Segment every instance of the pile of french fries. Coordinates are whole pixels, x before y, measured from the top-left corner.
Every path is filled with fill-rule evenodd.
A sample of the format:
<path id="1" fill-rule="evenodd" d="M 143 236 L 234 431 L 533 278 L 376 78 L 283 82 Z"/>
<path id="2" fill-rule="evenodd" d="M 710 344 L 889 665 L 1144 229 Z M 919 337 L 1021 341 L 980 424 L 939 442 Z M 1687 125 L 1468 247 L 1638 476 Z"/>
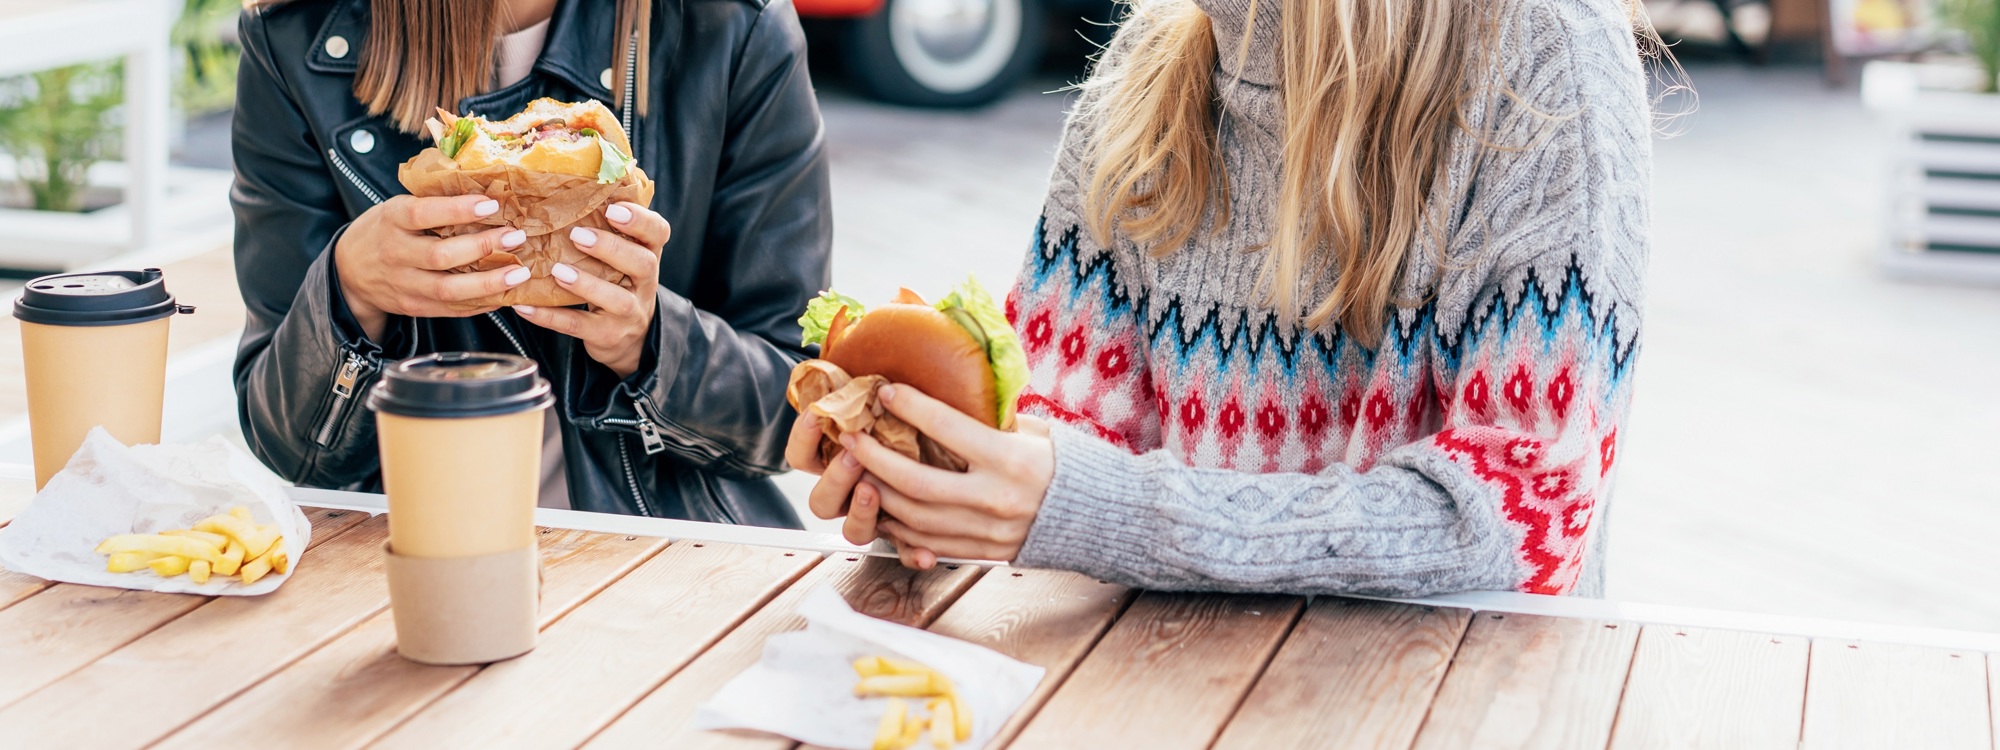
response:
<path id="1" fill-rule="evenodd" d="M 973 720 L 948 678 L 923 664 L 896 658 L 874 656 L 857 659 L 852 666 L 860 679 L 853 690 L 858 697 L 890 697 L 888 707 L 879 723 L 871 750 L 904 750 L 918 743 L 927 733 L 935 750 L 947 750 L 971 738 Z M 920 715 L 905 698 L 922 699 Z"/>
<path id="2" fill-rule="evenodd" d="M 155 534 L 122 534 L 105 539 L 94 551 L 108 556 L 107 569 L 115 574 L 149 569 L 162 578 L 186 575 L 195 584 L 206 584 L 212 575 L 237 576 L 245 586 L 274 571 L 282 575 L 289 571 L 290 561 L 278 526 L 255 524 L 247 507 L 237 505 L 228 512 L 204 519 L 189 529 L 174 529 Z"/>

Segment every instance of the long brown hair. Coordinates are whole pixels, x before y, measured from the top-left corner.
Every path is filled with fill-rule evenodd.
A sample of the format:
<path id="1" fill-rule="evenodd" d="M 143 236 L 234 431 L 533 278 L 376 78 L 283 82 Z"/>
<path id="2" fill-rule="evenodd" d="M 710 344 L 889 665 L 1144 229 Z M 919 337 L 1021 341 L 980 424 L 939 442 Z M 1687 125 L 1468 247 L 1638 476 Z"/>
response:
<path id="1" fill-rule="evenodd" d="M 1302 306 L 1297 299 L 1308 278 L 1338 270 L 1332 292 L 1314 304 L 1305 322 L 1314 329 L 1333 321 L 1367 347 L 1378 343 L 1404 259 L 1433 223 L 1427 203 L 1481 63 L 1491 59 L 1497 3 L 1462 0 L 1253 0 L 1249 13 L 1281 11 L 1279 89 L 1285 111 L 1281 188 L 1260 282 L 1262 297 L 1283 320 L 1296 321 Z M 1096 130 L 1084 156 L 1090 175 L 1083 202 L 1090 229 L 1103 241 L 1119 229 L 1159 257 L 1186 245 L 1210 208 L 1216 231 L 1229 221 L 1227 177 L 1221 161 L 1214 115 L 1216 40 L 1209 19 L 1191 0 L 1141 0 L 1133 11 L 1150 19 L 1118 68 L 1084 85 Z M 1249 49 L 1247 37 L 1235 55 L 1272 53 Z"/>
<path id="2" fill-rule="evenodd" d="M 486 92 L 491 84 L 496 40 L 508 19 L 497 0 L 370 0 L 370 28 L 361 52 L 353 92 L 371 115 L 385 115 L 401 131 L 419 134 L 435 108 L 454 109 L 460 100 Z M 618 0 L 616 14 L 615 59 L 611 89 L 614 109 L 625 107 L 626 69 L 636 70 L 634 86 L 637 114 L 648 114 L 648 69 L 652 0 Z M 286 0 L 249 0 L 247 7 L 278 5 Z"/>

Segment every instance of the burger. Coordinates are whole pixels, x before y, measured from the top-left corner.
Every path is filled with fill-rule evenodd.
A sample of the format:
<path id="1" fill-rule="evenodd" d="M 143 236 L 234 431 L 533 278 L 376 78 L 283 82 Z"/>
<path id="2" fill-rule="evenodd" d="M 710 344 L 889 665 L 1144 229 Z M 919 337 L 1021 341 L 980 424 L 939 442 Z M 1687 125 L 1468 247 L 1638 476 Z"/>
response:
<path id="1" fill-rule="evenodd" d="M 491 121 L 476 115 L 461 118 L 440 108 L 438 117 L 426 122 L 441 153 L 468 171 L 499 165 L 517 166 L 534 172 L 591 177 L 604 185 L 621 181 L 633 163 L 630 143 L 617 118 L 600 102 L 565 103 L 543 97 L 507 120 Z"/>
<path id="2" fill-rule="evenodd" d="M 475 114 L 461 117 L 442 110 L 426 124 L 436 144 L 413 157 L 398 170 L 399 181 L 418 197 L 484 195 L 499 202 L 501 210 L 472 224 L 429 229 L 433 236 L 451 237 L 503 226 L 521 230 L 527 235 L 522 246 L 494 252 L 452 271 L 479 272 L 519 265 L 530 269 L 530 280 L 502 292 L 452 304 L 463 310 L 486 310 L 511 305 L 556 307 L 581 304 L 583 300 L 553 279 L 552 268 L 559 263 L 614 284 L 623 284 L 625 275 L 574 244 L 568 237 L 574 227 L 616 232 L 604 215 L 605 206 L 621 201 L 650 206 L 655 186 L 635 162 L 629 138 L 612 112 L 598 101 L 567 103 L 543 97 L 505 120 L 491 120 Z"/>
<path id="3" fill-rule="evenodd" d="M 1028 379 L 1025 354 L 1003 311 L 974 279 L 969 279 L 934 305 L 906 288 L 889 302 L 870 310 L 851 298 L 828 290 L 810 302 L 799 322 L 804 331 L 803 345 L 820 345 L 820 357 L 795 366 L 787 390 L 788 401 L 802 413 L 819 417 L 822 430 L 821 458 L 828 461 L 839 453 L 838 437 L 847 431 L 864 432 L 904 455 L 931 465 L 958 471 L 966 468 L 963 460 L 885 411 L 875 394 L 883 384 L 905 383 L 987 425 L 1006 431 L 1014 430 L 1016 402 Z"/>

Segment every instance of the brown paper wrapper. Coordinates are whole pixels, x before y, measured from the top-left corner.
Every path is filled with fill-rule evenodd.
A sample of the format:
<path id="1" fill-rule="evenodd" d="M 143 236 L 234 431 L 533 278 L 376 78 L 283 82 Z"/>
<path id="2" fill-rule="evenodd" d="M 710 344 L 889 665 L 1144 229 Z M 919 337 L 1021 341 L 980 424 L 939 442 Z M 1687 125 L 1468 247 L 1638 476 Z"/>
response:
<path id="1" fill-rule="evenodd" d="M 491 663 L 525 654 L 536 646 L 540 580 L 538 549 L 532 546 L 513 551 L 465 558 L 422 558 L 397 555 L 387 542 L 384 549 L 399 654 L 414 662 L 435 665 L 462 665 Z"/>
<path id="2" fill-rule="evenodd" d="M 456 272 L 484 271 L 519 264 L 532 270 L 531 280 L 502 293 L 452 305 L 460 309 L 478 309 L 518 304 L 537 306 L 567 306 L 583 303 L 582 299 L 559 286 L 549 273 L 554 264 L 563 263 L 616 284 L 624 285 L 625 276 L 573 245 L 567 234 L 575 226 L 612 231 L 602 209 L 613 202 L 627 201 L 648 207 L 654 193 L 654 183 L 634 164 L 619 183 L 601 184 L 593 177 L 536 172 L 508 164 L 467 171 L 432 146 L 399 167 L 399 180 L 414 196 L 427 197 L 481 194 L 499 202 L 501 211 L 474 224 L 431 230 L 439 238 L 474 233 L 496 226 L 509 226 L 525 231 L 527 243 L 510 251 L 496 252 L 475 263 L 452 270 Z"/>
<path id="3" fill-rule="evenodd" d="M 959 457 L 886 410 L 876 392 L 890 381 L 877 375 L 852 378 L 839 367 L 823 360 L 813 359 L 795 366 L 788 384 L 787 398 L 798 408 L 819 418 L 822 432 L 819 454 L 822 464 L 830 463 L 842 450 L 837 441 L 843 433 L 856 432 L 867 434 L 896 452 L 930 466 L 962 472 L 968 465 Z"/>

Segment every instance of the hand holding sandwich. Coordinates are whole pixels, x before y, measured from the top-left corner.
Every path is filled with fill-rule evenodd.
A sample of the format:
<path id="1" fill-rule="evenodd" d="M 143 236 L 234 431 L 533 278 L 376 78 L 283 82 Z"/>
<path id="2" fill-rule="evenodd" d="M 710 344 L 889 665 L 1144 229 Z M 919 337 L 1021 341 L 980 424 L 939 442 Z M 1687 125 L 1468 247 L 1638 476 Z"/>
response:
<path id="1" fill-rule="evenodd" d="M 624 202 L 609 205 L 603 213 L 618 233 L 579 227 L 571 228 L 569 237 L 576 247 L 624 276 L 624 284 L 614 283 L 558 262 L 550 272 L 561 288 L 581 298 L 589 305 L 587 310 L 559 307 L 514 306 L 515 311 L 526 321 L 580 339 L 591 357 L 623 378 L 635 373 L 655 316 L 659 256 L 670 235 L 670 226 L 663 216 L 636 203 Z"/>
<path id="2" fill-rule="evenodd" d="M 521 231 L 504 225 L 441 239 L 429 230 L 474 224 L 500 210 L 497 202 L 478 195 L 421 198 L 404 195 L 365 210 L 341 235 L 334 249 L 334 260 L 343 296 L 350 311 L 370 339 L 381 340 L 389 314 L 417 317 L 459 317 L 485 313 L 494 307 L 462 307 L 464 302 L 494 295 L 527 281 L 530 271 L 516 262 L 476 273 L 452 273 L 451 269 L 470 264 L 498 251 L 522 245 L 526 238 Z"/>

